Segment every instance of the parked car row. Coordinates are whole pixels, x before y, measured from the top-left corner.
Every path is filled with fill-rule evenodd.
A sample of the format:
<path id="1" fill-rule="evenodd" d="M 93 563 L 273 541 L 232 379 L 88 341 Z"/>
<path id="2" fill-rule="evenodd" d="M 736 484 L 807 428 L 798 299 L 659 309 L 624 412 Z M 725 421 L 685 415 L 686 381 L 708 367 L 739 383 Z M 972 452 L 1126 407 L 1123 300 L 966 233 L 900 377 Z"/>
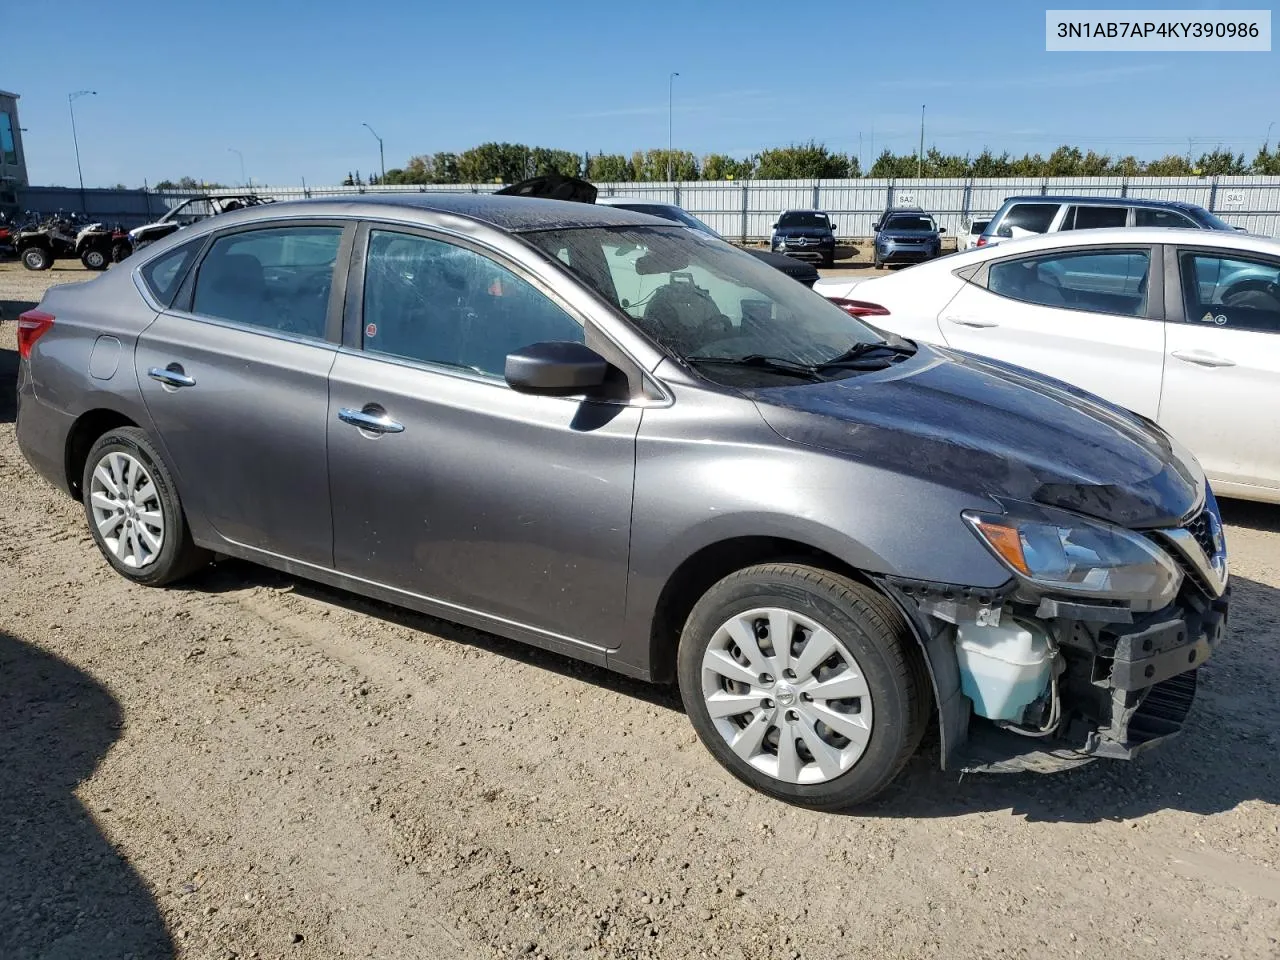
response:
<path id="1" fill-rule="evenodd" d="M 17 442 L 38 473 L 82 502 L 88 530 L 109 566 L 138 585 L 172 584 L 223 554 L 468 624 L 655 682 L 675 681 L 698 737 L 732 775 L 778 799 L 826 810 L 860 803 L 884 790 L 936 722 L 944 768 L 978 771 L 1061 770 L 1101 757 L 1129 758 L 1178 733 L 1194 699 L 1196 671 L 1222 639 L 1229 599 L 1227 556 L 1216 499 L 1196 458 L 1149 419 L 1028 369 L 885 330 L 900 314 L 876 304 L 833 303 L 706 231 L 611 205 L 544 199 L 536 184 L 506 196 L 423 194 L 307 200 L 224 213 L 157 241 L 88 283 L 56 286 L 19 321 Z M 1011 245 L 1009 275 L 984 248 L 873 282 L 911 288 L 913 274 L 983 295 L 1057 285 L 1160 330 L 1176 296 L 1166 264 L 1190 256 L 1190 287 L 1217 329 L 1270 309 L 1244 287 L 1214 253 L 1138 231 L 1105 241 L 1122 249 L 1125 263 L 1024 264 Z"/>
<path id="2" fill-rule="evenodd" d="M 883 278 L 820 280 L 814 290 L 874 317 L 876 326 L 913 339 L 937 343 L 1038 371 L 1092 392 L 1158 423 L 1193 451 L 1220 492 L 1250 499 L 1280 502 L 1280 415 L 1273 400 L 1280 385 L 1280 242 L 1233 231 L 1128 227 L 1056 233 L 980 248 Z"/>

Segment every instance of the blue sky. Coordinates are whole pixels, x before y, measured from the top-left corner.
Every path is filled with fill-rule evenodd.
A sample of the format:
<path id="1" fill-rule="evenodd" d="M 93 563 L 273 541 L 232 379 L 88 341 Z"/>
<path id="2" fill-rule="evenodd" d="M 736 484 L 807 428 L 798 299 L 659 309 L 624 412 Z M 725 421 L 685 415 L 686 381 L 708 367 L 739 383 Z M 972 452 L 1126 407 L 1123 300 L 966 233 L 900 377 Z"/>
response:
<path id="1" fill-rule="evenodd" d="M 699 155 L 715 151 L 738 155 L 812 138 L 845 152 L 880 150 L 914 151 L 919 134 L 920 106 L 926 104 L 926 141 L 948 151 L 1048 151 L 1063 140 L 1109 152 L 1150 157 L 1223 144 L 1252 156 L 1280 114 L 1278 53 L 1049 53 L 1044 50 L 1044 5 L 1024 2 L 791 4 L 750 0 L 587 4 L 512 2 L 224 0 L 214 3 L 60 0 L 17 7 L 6 14 L 0 88 L 17 92 L 32 183 L 72 185 L 76 175 L 66 95 L 84 87 L 98 92 L 75 103 L 86 185 L 133 185 L 186 175 L 229 183 L 241 179 L 237 148 L 256 184 L 333 183 L 350 170 L 377 170 L 377 142 L 360 123 L 369 122 L 385 140 L 388 168 L 417 153 L 462 149 L 492 139 L 595 152 L 666 146 L 668 131 L 668 73 L 675 70 L 674 143 Z M 1129 9 L 1174 6 L 1120 2 Z M 1196 8 L 1250 5 L 1200 2 Z"/>

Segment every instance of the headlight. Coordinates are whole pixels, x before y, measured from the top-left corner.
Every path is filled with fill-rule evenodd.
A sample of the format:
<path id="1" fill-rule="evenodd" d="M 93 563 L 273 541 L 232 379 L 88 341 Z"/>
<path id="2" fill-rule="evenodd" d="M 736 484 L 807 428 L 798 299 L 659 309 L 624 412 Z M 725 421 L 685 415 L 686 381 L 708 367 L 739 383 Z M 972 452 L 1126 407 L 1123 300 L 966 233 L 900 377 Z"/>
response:
<path id="1" fill-rule="evenodd" d="M 967 512 L 963 515 L 978 536 L 998 558 L 1023 579 L 1047 591 L 1105 600 L 1125 600 L 1159 609 L 1175 598 L 1182 581 L 1182 571 L 1169 555 L 1140 534 L 1061 511 L 1036 508 L 1036 520 L 1009 515 Z"/>

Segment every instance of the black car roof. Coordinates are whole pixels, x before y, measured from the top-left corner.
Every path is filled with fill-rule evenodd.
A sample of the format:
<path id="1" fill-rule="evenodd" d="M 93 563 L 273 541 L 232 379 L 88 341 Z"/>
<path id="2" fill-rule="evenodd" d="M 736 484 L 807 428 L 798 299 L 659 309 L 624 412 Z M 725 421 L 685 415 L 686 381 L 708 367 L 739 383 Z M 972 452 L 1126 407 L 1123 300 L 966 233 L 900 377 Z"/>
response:
<path id="1" fill-rule="evenodd" d="M 1154 208 L 1174 208 L 1182 210 L 1198 210 L 1203 209 L 1200 205 L 1182 201 L 1173 201 L 1120 197 L 1076 196 L 1030 195 L 1007 197 L 1005 203 L 1024 202 L 1058 203 L 1084 203 L 1095 205 L 1128 206 Z"/>
<path id="2" fill-rule="evenodd" d="M 369 207 L 401 208 L 450 214 L 478 221 L 512 233 L 600 226 L 653 225 L 670 226 L 671 221 L 623 209 L 580 202 L 520 196 L 440 192 L 442 193 L 364 194 L 318 197 L 274 204 L 272 213 L 276 215 L 291 208 L 320 207 L 336 208 Z"/>

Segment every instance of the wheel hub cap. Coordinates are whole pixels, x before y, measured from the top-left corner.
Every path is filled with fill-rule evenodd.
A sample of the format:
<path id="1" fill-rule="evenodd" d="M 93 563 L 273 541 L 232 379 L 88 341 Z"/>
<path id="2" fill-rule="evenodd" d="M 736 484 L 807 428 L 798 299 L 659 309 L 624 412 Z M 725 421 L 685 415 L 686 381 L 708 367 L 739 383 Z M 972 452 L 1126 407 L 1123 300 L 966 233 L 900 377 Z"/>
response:
<path id="1" fill-rule="evenodd" d="M 142 569 L 154 563 L 164 545 L 165 525 L 157 488 L 150 474 L 137 458 L 122 452 L 111 452 L 104 455 L 93 471 L 90 484 L 90 505 L 93 521 L 106 549 L 127 567 Z"/>
<path id="2" fill-rule="evenodd" d="M 855 766 L 870 741 L 873 724 L 873 702 L 862 670 L 844 643 L 813 619 L 782 608 L 760 608 L 741 613 L 720 626 L 707 646 L 702 663 L 702 694 L 711 721 L 732 752 L 755 769 L 778 780 L 795 784 L 827 783 Z"/>

